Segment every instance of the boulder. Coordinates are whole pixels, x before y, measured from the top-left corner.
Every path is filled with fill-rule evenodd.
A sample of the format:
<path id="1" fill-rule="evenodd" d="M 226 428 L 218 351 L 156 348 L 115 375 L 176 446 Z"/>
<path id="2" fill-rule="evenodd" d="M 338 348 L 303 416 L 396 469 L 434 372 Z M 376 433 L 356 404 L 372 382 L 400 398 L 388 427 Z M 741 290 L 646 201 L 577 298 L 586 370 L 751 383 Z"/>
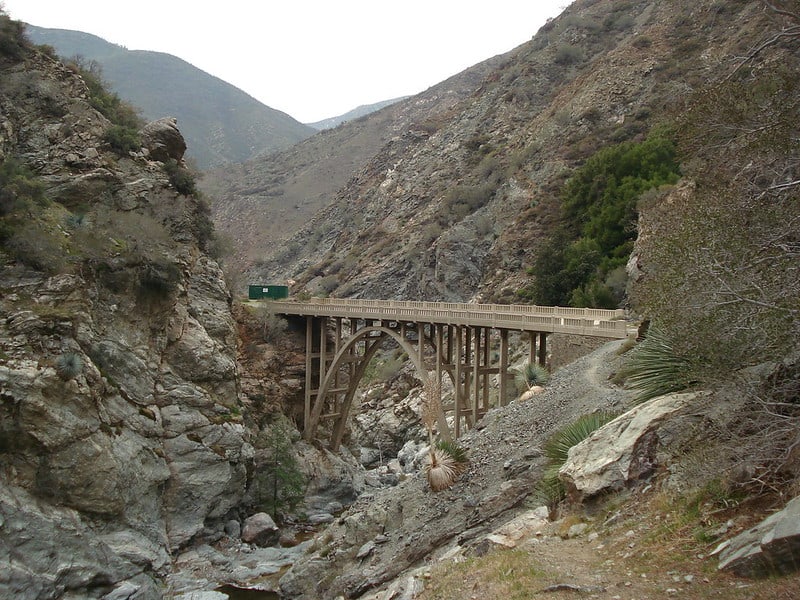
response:
<path id="1" fill-rule="evenodd" d="M 260 546 L 269 546 L 277 543 L 279 538 L 279 530 L 274 521 L 267 513 L 261 512 L 248 517 L 244 522 L 241 535 L 242 541 Z"/>
<path id="2" fill-rule="evenodd" d="M 171 159 L 181 161 L 186 150 L 186 143 L 177 125 L 177 119 L 173 117 L 165 117 L 149 123 L 140 132 L 143 147 L 149 152 L 150 158 L 157 161 L 166 162 Z"/>
<path id="3" fill-rule="evenodd" d="M 788 503 L 783 510 L 770 516 L 754 527 L 723 543 L 715 552 L 719 553 L 719 569 L 731 571 L 741 576 L 754 577 L 762 577 L 775 574 L 787 574 L 800 569 L 800 495 Z"/>
<path id="4" fill-rule="evenodd" d="M 651 473 L 658 462 L 657 452 L 663 441 L 660 429 L 664 423 L 694 404 L 706 394 L 697 392 L 673 394 L 659 397 L 640 405 L 621 415 L 596 431 L 586 439 L 569 450 L 568 459 L 559 471 L 559 476 L 565 487 L 569 498 L 576 502 L 603 492 L 623 489 L 630 482 L 645 477 Z"/>

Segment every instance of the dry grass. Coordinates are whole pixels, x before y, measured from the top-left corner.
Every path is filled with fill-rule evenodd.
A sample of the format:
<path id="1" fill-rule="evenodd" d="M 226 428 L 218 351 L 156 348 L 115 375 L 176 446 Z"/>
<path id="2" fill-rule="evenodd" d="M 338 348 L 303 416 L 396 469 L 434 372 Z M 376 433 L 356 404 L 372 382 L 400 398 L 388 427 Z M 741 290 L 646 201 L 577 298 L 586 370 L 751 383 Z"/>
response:
<path id="1" fill-rule="evenodd" d="M 420 600 L 446 600 L 479 598 L 483 600 L 501 599 L 506 600 L 525 600 L 532 597 L 530 591 L 545 588 L 548 575 L 527 552 L 518 550 L 495 550 L 479 558 L 474 557 L 458 563 L 447 563 L 434 569 Z"/>
<path id="2" fill-rule="evenodd" d="M 732 518 L 736 532 L 752 525 L 763 516 L 757 506 L 726 502 L 718 487 L 711 485 L 683 498 L 655 492 L 620 503 L 618 498 L 606 509 L 620 515 L 613 525 L 602 527 L 604 517 L 602 509 L 593 515 L 600 538 L 590 542 L 586 537 L 565 540 L 558 537 L 559 523 L 552 524 L 551 535 L 521 543 L 513 550 L 496 547 L 481 556 L 472 556 L 460 562 L 441 562 L 430 569 L 420 600 L 495 600 L 533 599 L 564 600 L 582 598 L 658 599 L 672 597 L 691 600 L 796 600 L 800 598 L 800 574 L 756 580 L 750 580 L 717 570 L 717 559 L 708 555 L 719 541 L 707 539 L 709 532 Z M 588 593 L 566 590 L 547 592 L 543 590 L 557 584 L 578 585 L 588 589 L 600 587 L 606 591 Z M 577 515 L 564 518 L 574 522 Z"/>

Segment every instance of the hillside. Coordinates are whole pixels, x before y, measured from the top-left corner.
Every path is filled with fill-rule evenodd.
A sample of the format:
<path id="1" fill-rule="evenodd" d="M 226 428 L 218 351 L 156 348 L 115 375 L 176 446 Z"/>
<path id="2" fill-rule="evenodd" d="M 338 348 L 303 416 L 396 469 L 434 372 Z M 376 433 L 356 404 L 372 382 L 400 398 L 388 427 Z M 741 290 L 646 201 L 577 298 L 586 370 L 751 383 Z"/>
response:
<path id="1" fill-rule="evenodd" d="M 387 121 L 383 141 L 370 147 L 361 166 L 344 173 L 300 144 L 291 151 L 329 188 L 316 194 L 331 204 L 287 242 L 262 228 L 230 227 L 229 214 L 238 214 L 242 205 L 262 223 L 272 219 L 290 232 L 297 221 L 291 215 L 302 202 L 282 200 L 283 185 L 269 183 L 270 161 L 249 165 L 229 189 L 266 188 L 265 192 L 238 197 L 222 196 L 215 217 L 222 229 L 237 232 L 237 247 L 249 249 L 247 280 L 277 281 L 294 280 L 313 294 L 407 299 L 511 301 L 525 300 L 537 252 L 559 219 L 565 180 L 595 152 L 607 145 L 642 141 L 656 123 L 674 118 L 673 108 L 690 95 L 697 94 L 733 69 L 732 57 L 745 55 L 767 27 L 774 27 L 760 2 L 703 3 L 628 1 L 615 3 L 578 1 L 543 28 L 529 42 L 496 61 L 466 98 L 454 96 L 446 112 L 422 112 L 428 95 L 413 97 L 392 107 L 417 107 L 414 120 Z M 328 139 L 338 140 L 359 125 L 347 123 Z M 390 118 L 387 108 L 366 120 Z"/>
<path id="2" fill-rule="evenodd" d="M 212 210 L 216 227 L 231 248 L 225 262 L 230 270 L 239 274 L 249 271 L 255 263 L 274 252 L 289 247 L 288 239 L 324 207 L 333 202 L 339 189 L 352 179 L 357 179 L 365 167 L 384 147 L 412 130 L 429 127 L 434 123 L 451 118 L 455 106 L 478 89 L 484 77 L 498 65 L 501 59 L 496 56 L 428 89 L 415 97 L 398 102 L 365 116 L 324 131 L 285 150 L 264 155 L 238 165 L 206 171 L 199 185 L 209 198 L 213 198 Z M 237 289 L 246 290 L 247 282 L 240 276 Z"/>
<path id="3" fill-rule="evenodd" d="M 51 45 L 60 56 L 68 59 L 78 56 L 101 64 L 103 76 L 119 96 L 139 109 L 148 121 L 168 116 L 176 117 L 189 149 L 188 154 L 200 169 L 231 163 L 243 162 L 261 153 L 288 147 L 314 134 L 314 129 L 300 123 L 288 115 L 264 105 L 236 87 L 206 73 L 181 59 L 165 53 L 127 49 L 86 33 L 27 25 L 27 34 L 34 43 Z"/>
<path id="4" fill-rule="evenodd" d="M 797 1 L 579 0 L 527 43 L 416 96 L 313 137 L 287 151 L 261 156 L 204 182 L 204 195 L 184 161 L 184 137 L 170 118 L 146 124 L 130 121 L 89 78 L 32 44 L 0 7 L 0 597 L 20 600 L 233 598 L 280 591 L 281 599 L 731 598 L 731 600 L 796 600 L 800 573 L 800 4 Z M 481 374 L 480 336 L 467 335 L 462 349 L 434 334 L 413 362 L 409 346 L 371 346 L 369 365 L 356 361 L 360 350 L 337 335 L 351 328 L 344 322 L 329 323 L 337 338 L 306 354 L 305 344 L 316 340 L 308 322 L 280 319 L 263 304 L 238 302 L 217 260 L 225 244 L 218 238 L 210 218 L 224 219 L 249 278 L 296 277 L 293 293 L 537 302 L 540 293 L 561 293 L 569 302 L 601 299 L 612 287 L 621 291 L 638 336 L 605 344 L 591 337 L 548 335 L 545 371 L 534 370 L 526 337 L 508 332 L 520 396 L 505 406 L 492 406 L 452 447 L 431 423 L 436 405 L 452 409 L 454 384 L 466 388 Z M 355 392 L 343 445 L 335 453 L 321 439 L 301 440 L 307 385 L 316 386 L 314 359 L 342 358 L 353 347 L 349 379 L 333 378 Z M 487 332 L 483 363 L 501 364 L 503 337 Z M 447 356 L 443 386 L 432 385 L 431 371 L 411 364 Z M 284 217 L 274 210 L 292 194 L 297 207 Z"/>

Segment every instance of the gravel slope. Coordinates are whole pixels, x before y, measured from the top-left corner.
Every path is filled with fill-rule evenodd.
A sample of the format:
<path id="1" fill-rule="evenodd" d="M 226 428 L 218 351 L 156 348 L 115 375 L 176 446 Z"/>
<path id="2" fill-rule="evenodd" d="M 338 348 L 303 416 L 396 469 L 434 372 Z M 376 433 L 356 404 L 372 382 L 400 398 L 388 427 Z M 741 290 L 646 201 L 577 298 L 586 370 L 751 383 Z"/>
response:
<path id="1" fill-rule="evenodd" d="M 598 410 L 621 410 L 630 399 L 627 392 L 609 383 L 608 377 L 619 365 L 617 351 L 624 341 L 614 341 L 560 369 L 553 376 L 544 393 L 524 402 L 516 402 L 488 413 L 477 427 L 460 439 L 470 458 L 469 469 L 454 486 L 444 492 L 432 493 L 421 474 L 412 475 L 396 487 L 381 490 L 371 497 L 362 498 L 316 539 L 315 552 L 302 558 L 281 581 L 281 591 L 287 597 L 317 598 L 356 597 L 389 581 L 454 542 L 464 546 L 513 517 L 536 499 L 532 497 L 544 463 L 539 447 L 552 431 L 575 420 L 578 416 Z"/>

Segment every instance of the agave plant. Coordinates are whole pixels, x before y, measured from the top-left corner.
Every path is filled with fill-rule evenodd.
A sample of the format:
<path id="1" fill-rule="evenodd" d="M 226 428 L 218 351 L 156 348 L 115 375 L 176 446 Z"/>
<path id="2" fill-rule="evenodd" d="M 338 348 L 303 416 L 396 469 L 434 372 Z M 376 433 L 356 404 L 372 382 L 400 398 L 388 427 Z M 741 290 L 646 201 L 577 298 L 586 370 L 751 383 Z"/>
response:
<path id="1" fill-rule="evenodd" d="M 71 352 L 65 352 L 56 359 L 55 366 L 56 371 L 60 378 L 66 381 L 75 378 L 81 373 L 83 366 L 83 361 L 79 353 Z"/>
<path id="2" fill-rule="evenodd" d="M 430 487 L 434 491 L 441 491 L 453 485 L 466 468 L 468 461 L 464 449 L 454 442 L 450 441 L 439 441 L 430 448 L 428 461 L 423 469 Z"/>

